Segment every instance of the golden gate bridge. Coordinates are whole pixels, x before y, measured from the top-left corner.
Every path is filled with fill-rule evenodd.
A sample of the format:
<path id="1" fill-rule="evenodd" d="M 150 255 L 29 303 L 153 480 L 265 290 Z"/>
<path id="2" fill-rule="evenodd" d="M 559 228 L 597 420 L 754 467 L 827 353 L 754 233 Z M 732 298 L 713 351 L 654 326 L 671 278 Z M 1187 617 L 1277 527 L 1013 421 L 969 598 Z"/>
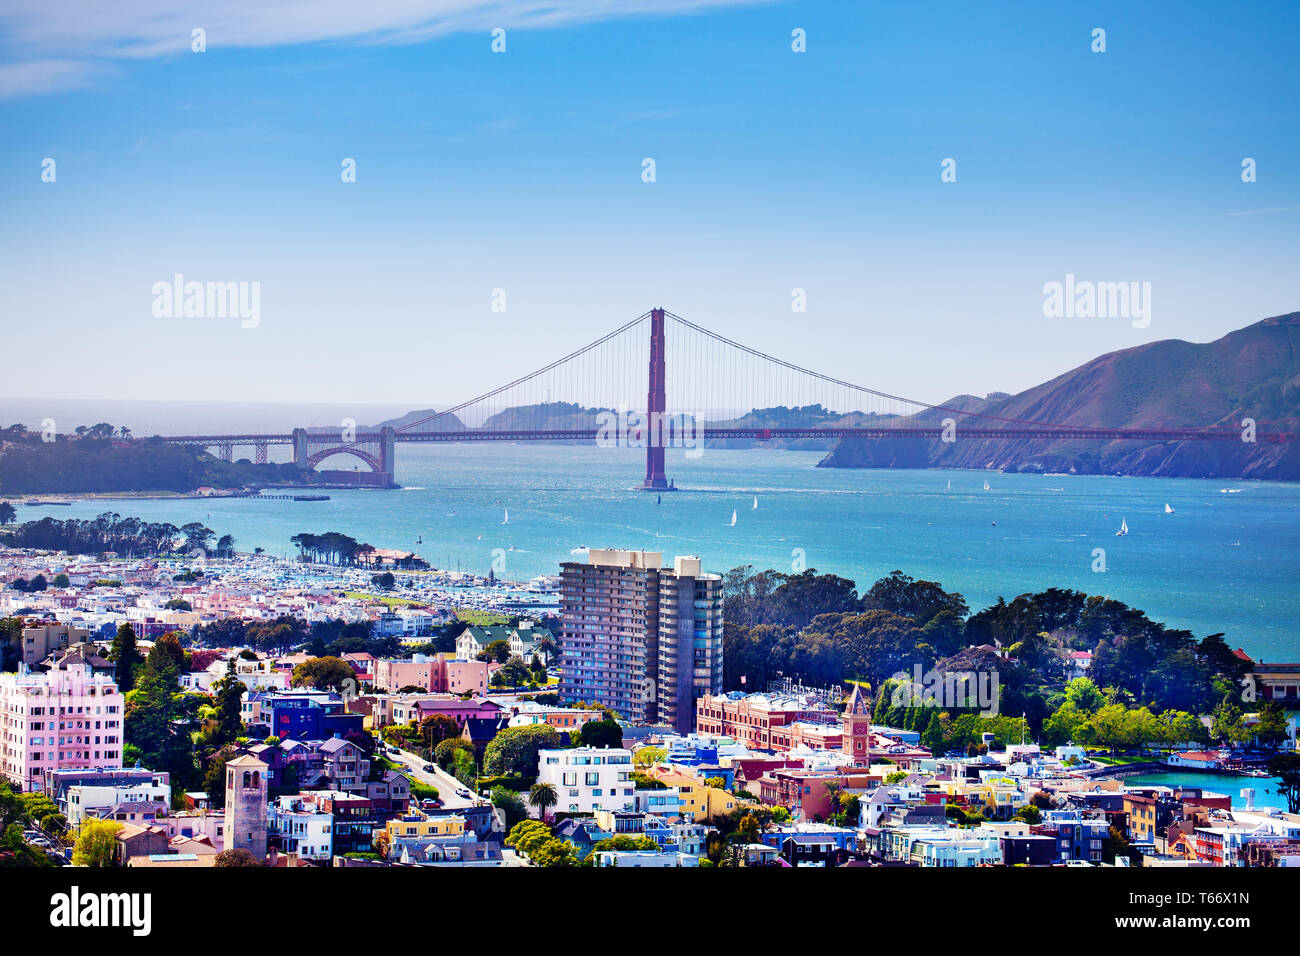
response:
<path id="1" fill-rule="evenodd" d="M 352 455 L 370 468 L 370 472 L 323 472 L 344 484 L 393 486 L 398 442 L 548 441 L 611 442 L 646 450 L 645 490 L 673 490 L 665 474 L 665 448 L 728 439 L 913 439 L 953 441 L 956 437 L 980 439 L 1049 440 L 1243 441 L 1241 427 L 1215 424 L 1203 427 L 1100 427 L 1012 418 L 909 399 L 819 373 L 739 343 L 659 307 L 641 315 L 588 344 L 536 370 L 451 407 L 399 425 L 376 428 L 296 428 L 290 433 L 157 436 L 150 440 L 215 449 L 222 460 L 233 461 L 235 447 L 252 447 L 258 464 L 267 462 L 269 445 L 292 445 L 292 462 L 311 471 L 336 455 Z M 1267 444 L 1300 440 L 1300 433 L 1256 429 L 1253 439 Z"/>

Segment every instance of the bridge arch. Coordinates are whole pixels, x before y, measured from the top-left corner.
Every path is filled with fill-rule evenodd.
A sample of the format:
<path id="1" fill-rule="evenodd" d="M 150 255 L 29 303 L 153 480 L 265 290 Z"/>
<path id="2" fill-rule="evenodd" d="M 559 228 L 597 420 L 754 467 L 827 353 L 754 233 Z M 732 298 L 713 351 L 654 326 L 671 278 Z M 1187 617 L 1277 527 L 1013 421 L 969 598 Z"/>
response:
<path id="1" fill-rule="evenodd" d="M 310 454 L 307 459 L 307 468 L 314 471 L 321 462 L 336 455 L 351 455 L 365 462 L 373 472 L 384 473 L 386 469 L 378 456 L 360 448 L 348 446 L 326 448 Z"/>

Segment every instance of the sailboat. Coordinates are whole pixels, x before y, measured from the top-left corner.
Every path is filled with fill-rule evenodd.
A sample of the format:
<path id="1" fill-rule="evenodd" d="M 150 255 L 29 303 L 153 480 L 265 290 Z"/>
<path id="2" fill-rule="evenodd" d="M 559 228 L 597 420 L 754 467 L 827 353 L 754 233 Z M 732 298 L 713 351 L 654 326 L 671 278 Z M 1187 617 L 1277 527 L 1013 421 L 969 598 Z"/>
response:
<path id="1" fill-rule="evenodd" d="M 946 489 L 947 491 L 951 491 L 951 482 L 952 481 L 948 480 Z"/>
<path id="2" fill-rule="evenodd" d="M 758 500 L 756 496 L 753 498 L 753 502 L 752 509 L 754 510 L 758 510 Z"/>
<path id="3" fill-rule="evenodd" d="M 733 513 L 731 517 L 730 525 L 729 526 L 733 527 L 736 525 L 738 516 L 736 510 L 733 509 Z"/>
<path id="4" fill-rule="evenodd" d="M 983 490 L 987 491 L 991 490 L 989 484 L 986 479 L 983 484 Z"/>
<path id="5" fill-rule="evenodd" d="M 1116 536 L 1125 536 L 1129 533 L 1126 521 L 1126 519 L 1122 519 L 1120 529 L 1116 532 Z"/>
<path id="6" fill-rule="evenodd" d="M 509 520 L 508 509 L 505 509 L 502 524 L 506 524 Z"/>
<path id="7" fill-rule="evenodd" d="M 1167 502 L 1164 507 L 1165 514 L 1174 514 L 1175 510 Z"/>

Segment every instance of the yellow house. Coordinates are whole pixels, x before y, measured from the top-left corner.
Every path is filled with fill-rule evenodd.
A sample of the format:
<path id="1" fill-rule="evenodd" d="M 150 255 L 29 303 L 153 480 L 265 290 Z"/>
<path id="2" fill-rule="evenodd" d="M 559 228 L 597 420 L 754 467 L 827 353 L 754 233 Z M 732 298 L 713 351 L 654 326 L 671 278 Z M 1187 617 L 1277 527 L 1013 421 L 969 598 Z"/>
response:
<path id="1" fill-rule="evenodd" d="M 681 800 L 681 816 L 692 822 L 710 820 L 718 816 L 733 812 L 737 805 L 735 797 L 730 793 L 719 788 L 707 786 L 699 774 L 692 773 L 675 766 L 669 767 L 656 766 L 649 770 L 649 775 L 668 786 L 678 788 Z"/>
<path id="2" fill-rule="evenodd" d="M 427 838 L 457 836 L 463 834 L 466 828 L 466 819 L 458 815 L 440 816 L 436 817 L 413 811 L 409 811 L 402 816 L 388 820 L 385 826 L 389 845 L 395 838 L 418 837 Z"/>
<path id="3" fill-rule="evenodd" d="M 1010 818 L 1019 808 L 1027 803 L 1027 796 L 1014 785 L 1002 780 L 989 780 L 984 782 L 971 785 L 967 791 L 968 802 L 973 806 L 984 808 L 988 816 L 996 820 L 1004 820 Z"/>

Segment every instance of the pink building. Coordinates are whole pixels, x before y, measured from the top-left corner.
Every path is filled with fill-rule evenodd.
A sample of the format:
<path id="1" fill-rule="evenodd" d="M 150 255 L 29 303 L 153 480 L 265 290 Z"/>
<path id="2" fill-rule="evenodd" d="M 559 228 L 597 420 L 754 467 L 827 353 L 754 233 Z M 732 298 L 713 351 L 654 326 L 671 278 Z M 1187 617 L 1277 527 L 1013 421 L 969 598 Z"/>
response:
<path id="1" fill-rule="evenodd" d="M 69 660 L 49 672 L 0 674 L 0 773 L 24 791 L 42 790 L 45 772 L 63 769 L 120 769 L 122 765 L 124 702 L 113 676 L 95 673 L 90 665 L 80 660 Z"/>
<path id="2" fill-rule="evenodd" d="M 457 694 L 470 693 L 483 694 L 487 690 L 489 667 L 486 662 L 474 660 L 459 660 L 445 654 L 432 657 L 417 655 L 411 660 L 381 659 L 374 661 L 374 686 L 376 690 L 394 692 L 404 687 L 415 686 L 433 693 L 446 693 Z"/>

